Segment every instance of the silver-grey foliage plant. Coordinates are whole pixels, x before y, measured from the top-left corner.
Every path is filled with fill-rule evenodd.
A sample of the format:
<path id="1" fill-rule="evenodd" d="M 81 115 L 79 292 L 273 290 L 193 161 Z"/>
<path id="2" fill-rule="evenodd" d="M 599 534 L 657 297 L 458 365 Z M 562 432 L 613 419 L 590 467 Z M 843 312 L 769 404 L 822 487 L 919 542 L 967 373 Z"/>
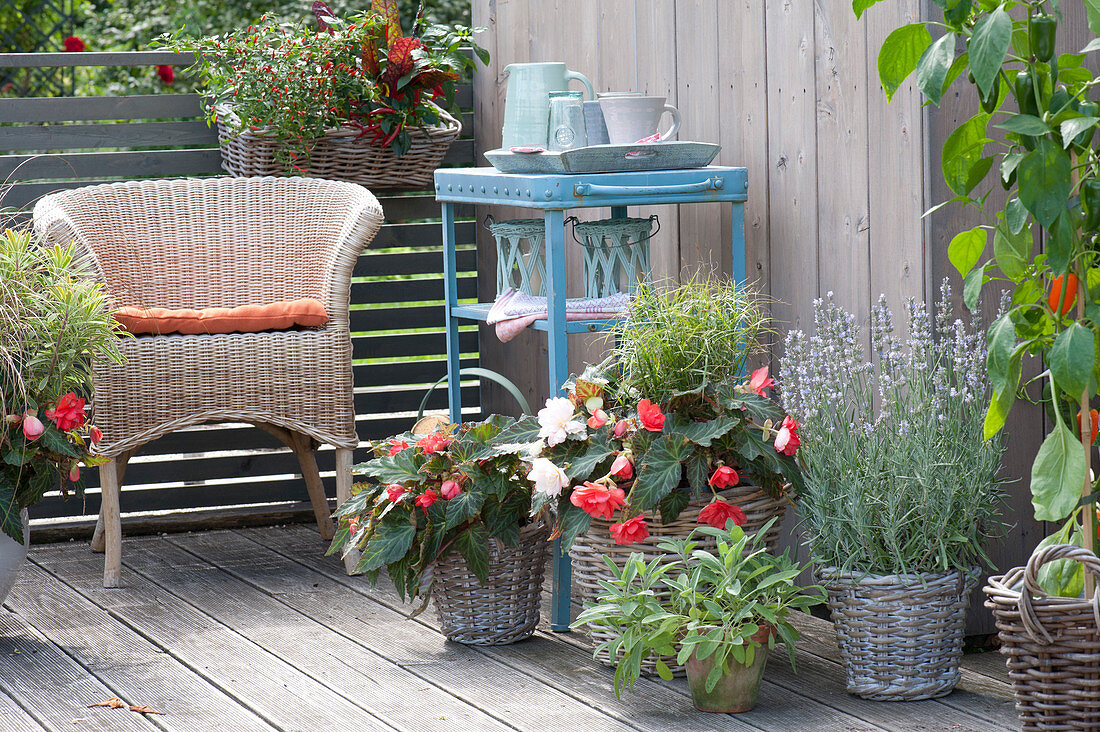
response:
<path id="1" fill-rule="evenodd" d="M 975 320 L 968 326 L 953 314 L 947 281 L 943 282 L 935 323 L 923 303 L 907 300 L 908 336 L 903 344 L 894 333 L 893 318 L 883 296 L 872 310 L 871 341 L 875 357 L 872 363 L 865 358 L 862 333 L 853 316 L 834 303 L 831 294 L 814 302 L 816 333 L 788 332 L 781 368 L 781 394 L 784 408 L 802 424 L 799 458 L 807 485 L 799 500 L 811 550 L 819 563 L 859 573 L 891 574 L 969 569 L 979 560 L 988 561 L 981 544 L 1001 527 L 999 517 L 1003 496 L 998 475 L 1003 448 L 1000 438 L 983 440 L 983 426 L 989 393 L 984 332 Z"/>

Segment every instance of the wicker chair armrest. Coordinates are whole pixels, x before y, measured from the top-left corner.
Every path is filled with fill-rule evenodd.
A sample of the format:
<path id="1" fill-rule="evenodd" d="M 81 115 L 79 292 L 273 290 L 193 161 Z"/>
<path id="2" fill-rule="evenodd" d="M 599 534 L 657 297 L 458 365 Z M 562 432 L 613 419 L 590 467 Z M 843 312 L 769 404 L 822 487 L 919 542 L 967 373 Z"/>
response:
<path id="1" fill-rule="evenodd" d="M 105 278 L 97 254 L 82 234 L 66 210 L 63 204 L 67 191 L 46 195 L 38 201 L 33 210 L 32 219 L 35 233 L 46 246 L 64 246 L 74 245 L 76 254 L 86 273 L 100 282 L 105 283 Z"/>
<path id="2" fill-rule="evenodd" d="M 383 211 L 375 196 L 364 188 L 361 195 L 357 197 L 351 210 L 346 216 L 344 225 L 332 248 L 324 283 L 324 303 L 331 316 L 346 317 L 350 303 L 350 286 L 357 259 L 375 237 L 384 220 Z"/>

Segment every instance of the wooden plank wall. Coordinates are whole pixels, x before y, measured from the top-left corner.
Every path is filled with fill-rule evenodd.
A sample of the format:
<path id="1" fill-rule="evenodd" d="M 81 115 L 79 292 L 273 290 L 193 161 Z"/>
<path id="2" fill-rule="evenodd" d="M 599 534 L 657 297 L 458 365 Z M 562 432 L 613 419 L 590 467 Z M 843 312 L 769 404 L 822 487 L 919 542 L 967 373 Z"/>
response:
<path id="1" fill-rule="evenodd" d="M 486 42 L 494 52 L 491 66 L 475 79 L 478 151 L 499 147 L 508 64 L 527 61 L 561 61 L 589 76 L 598 90 L 638 90 L 667 96 L 685 117 L 679 139 L 717 141 L 723 148 L 717 163 L 748 167 L 750 186 L 745 228 L 747 273 L 772 300 L 777 341 L 788 329 L 812 327 L 812 300 L 833 291 L 836 301 L 867 322 L 871 306 L 882 292 L 899 316 L 907 297 L 936 300 L 941 278 L 950 277 L 957 292 L 962 288 L 946 258 L 946 242 L 969 223 L 955 208 L 923 220 L 925 209 L 946 198 L 939 170 L 939 150 L 962 110 L 976 108 L 969 98 L 947 97 L 941 109 L 926 110 L 911 83 L 901 88 L 888 106 L 877 79 L 877 51 L 890 30 L 923 17 L 928 0 L 900 0 L 878 4 L 857 22 L 849 0 L 538 0 L 473 0 L 474 24 L 489 26 Z M 729 224 L 714 206 L 659 209 L 665 227 L 657 242 L 656 277 L 673 277 L 707 262 L 729 272 Z M 1010 424 L 1012 448 L 1006 461 L 1011 532 L 991 553 L 1002 568 L 1022 563 L 1044 530 L 1032 520 L 1026 478 L 1043 426 L 1039 412 L 1018 407 Z M 524 386 L 533 405 L 546 397 L 545 339 L 533 334 L 504 347 L 483 333 L 482 358 L 487 367 L 503 371 Z M 572 368 L 598 357 L 599 352 L 576 336 L 570 345 Z M 978 611 L 969 631 L 976 634 L 992 629 L 984 612 Z M 492 241 L 479 237 L 480 262 L 494 262 Z M 484 405 L 487 411 L 510 409 L 506 402 L 487 391 Z M 481 281 L 481 298 L 493 298 L 493 284 Z M 1069 28 L 1079 7 L 1065 8 Z M 780 348 L 770 350 L 773 367 Z"/>
<path id="2" fill-rule="evenodd" d="M 203 122 L 197 94 L 159 94 L 122 97 L 0 99 L 0 202 L 0 207 L 27 211 L 39 197 L 55 190 L 121 179 L 221 174 L 216 132 Z M 442 240 L 438 206 L 430 190 L 376 190 L 387 222 L 355 268 L 351 295 L 356 414 L 360 439 L 373 441 L 409 429 L 427 386 L 446 373 L 443 312 Z M 295 456 L 272 437 L 247 425 L 210 425 L 186 429 L 152 442 L 131 462 L 121 499 L 124 516 L 151 512 L 250 506 L 249 512 L 280 511 L 307 498 Z M 0 68 L 67 65 L 98 66 L 161 63 L 188 64 L 191 57 L 161 52 L 104 53 L 0 54 Z M 53 495 L 31 509 L 32 519 L 70 522 L 74 517 L 99 513 L 98 480 L 94 470 L 85 472 L 89 489 L 84 503 Z M 459 297 L 472 302 L 476 295 L 477 254 L 473 242 L 472 209 L 460 206 L 457 230 L 459 245 Z M 472 116 L 466 114 L 464 136 L 452 145 L 445 164 L 473 165 Z M 461 336 L 464 367 L 477 365 L 477 333 L 468 325 Z M 317 457 L 329 495 L 334 495 L 333 451 L 324 448 Z M 477 381 L 463 385 L 463 406 L 472 418 L 480 411 Z M 446 385 L 435 391 L 428 406 L 432 409 L 446 409 Z M 472 104 L 470 85 L 462 85 L 458 101 L 467 110 Z"/>

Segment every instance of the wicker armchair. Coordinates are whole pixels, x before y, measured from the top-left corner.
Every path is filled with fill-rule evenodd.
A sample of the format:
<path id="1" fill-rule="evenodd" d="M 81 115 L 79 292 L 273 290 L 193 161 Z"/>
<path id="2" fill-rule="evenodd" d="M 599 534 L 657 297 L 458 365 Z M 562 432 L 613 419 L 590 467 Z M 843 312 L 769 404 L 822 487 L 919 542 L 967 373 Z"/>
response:
<path id="1" fill-rule="evenodd" d="M 94 418 L 104 435 L 97 452 L 114 459 L 101 467 L 102 506 L 91 548 L 105 553 L 104 587 L 118 587 L 121 556 L 119 490 L 128 459 L 144 444 L 180 428 L 210 421 L 252 423 L 280 439 L 297 454 L 321 533 L 327 540 L 334 531 L 313 452 L 320 442 L 336 446 L 338 499 L 349 496 L 352 449 L 359 443 L 355 432 L 349 315 L 350 281 L 355 261 L 381 225 L 383 213 L 375 197 L 361 185 L 316 179 L 263 177 L 143 181 L 98 185 L 48 195 L 34 207 L 34 226 L 48 243 L 76 242 L 107 287 L 113 306 L 192 308 L 227 307 L 308 298 L 322 301 L 330 320 L 318 329 L 233 334 L 141 336 L 123 341 L 124 365 L 94 364 Z"/>

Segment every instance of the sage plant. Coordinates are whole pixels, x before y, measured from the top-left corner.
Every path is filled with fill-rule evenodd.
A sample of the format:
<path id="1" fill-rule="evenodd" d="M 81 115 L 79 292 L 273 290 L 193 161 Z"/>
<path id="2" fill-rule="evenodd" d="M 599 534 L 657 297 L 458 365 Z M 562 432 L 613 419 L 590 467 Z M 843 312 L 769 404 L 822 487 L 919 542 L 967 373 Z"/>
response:
<path id="1" fill-rule="evenodd" d="M 828 298 L 815 300 L 815 334 L 789 331 L 781 367 L 781 398 L 784 409 L 802 423 L 800 459 L 806 485 L 798 500 L 812 553 L 821 564 L 859 573 L 892 574 L 969 570 L 980 560 L 988 560 L 981 546 L 989 534 L 998 530 L 1002 495 L 998 475 L 1002 450 L 1001 437 L 983 440 L 983 427 L 990 389 L 985 369 L 985 334 L 975 319 L 969 324 L 954 317 L 946 279 L 935 319 L 924 304 L 909 300 L 906 305 L 908 328 L 904 341 L 895 333 L 893 317 L 883 296 L 872 310 L 870 340 L 874 353 L 870 360 L 865 357 L 863 334 L 854 317 Z"/>

